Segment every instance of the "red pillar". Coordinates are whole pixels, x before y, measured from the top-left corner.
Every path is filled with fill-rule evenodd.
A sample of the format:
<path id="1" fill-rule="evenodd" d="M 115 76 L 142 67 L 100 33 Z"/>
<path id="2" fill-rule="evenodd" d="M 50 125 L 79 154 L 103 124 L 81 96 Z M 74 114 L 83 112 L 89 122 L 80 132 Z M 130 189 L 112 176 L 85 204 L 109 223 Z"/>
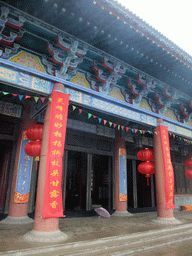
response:
<path id="1" fill-rule="evenodd" d="M 44 232 L 49 232 L 58 230 L 59 220 L 59 218 L 47 218 L 43 219 L 43 212 L 44 192 L 45 185 L 46 167 L 47 152 L 48 144 L 49 123 L 50 117 L 51 105 L 51 101 L 48 101 L 48 103 L 44 120 L 44 124 L 42 142 L 42 146 L 40 158 L 39 172 L 37 190 L 36 202 L 35 213 L 34 226 L 34 230 Z"/>
<path id="2" fill-rule="evenodd" d="M 154 150 L 155 170 L 156 193 L 157 211 L 157 217 L 159 217 L 159 222 L 166 223 L 168 223 L 168 219 L 170 220 L 170 224 L 178 222 L 173 216 L 173 209 L 167 209 L 166 204 L 166 199 L 165 182 L 165 178 L 163 160 L 163 154 L 160 139 L 160 135 L 155 129 L 154 135 L 155 133 L 154 138 L 153 144 Z M 160 123 L 161 125 L 162 121 L 160 118 L 158 121 L 159 125 Z"/>
<path id="3" fill-rule="evenodd" d="M 23 222 L 33 221 L 32 220 L 32 219 L 27 220 L 27 213 L 28 203 L 24 203 L 20 204 L 18 203 L 14 203 L 14 197 L 16 186 L 17 177 L 19 160 L 20 156 L 20 150 L 23 132 L 30 126 L 34 124 L 36 124 L 36 120 L 29 117 L 30 107 L 30 100 L 25 100 L 25 104 L 23 112 L 23 116 L 22 120 L 20 124 L 18 141 L 17 142 L 16 152 L 14 168 L 13 172 L 12 183 L 10 198 L 9 208 L 8 217 L 5 221 L 7 223 L 9 222 L 14 224 L 18 221 L 22 221 L 22 217 L 24 218 Z M 18 219 L 21 218 L 20 220 Z"/>
<path id="4" fill-rule="evenodd" d="M 121 133 L 116 128 L 115 133 L 115 210 L 116 210 L 114 214 L 116 216 L 128 216 L 132 215 L 127 211 L 127 201 L 120 201 L 119 198 L 119 149 L 122 148 L 126 150 L 125 143 L 125 139 L 121 138 Z"/>
<path id="5" fill-rule="evenodd" d="M 48 103 L 44 120 L 43 136 L 42 141 L 42 147 L 41 151 L 40 160 L 39 173 L 37 190 L 36 205 L 35 212 L 34 227 L 34 231 L 43 232 L 51 232 L 58 231 L 59 222 L 59 218 L 42 218 L 43 214 L 44 194 L 45 183 L 46 171 L 46 165 L 47 153 L 48 143 L 49 125 L 50 119 L 51 105 L 51 101 L 48 101 Z M 64 86 L 60 84 L 60 91 L 64 92 Z M 56 84 L 53 89 L 57 90 L 57 86 L 55 86 L 59 84 Z"/>

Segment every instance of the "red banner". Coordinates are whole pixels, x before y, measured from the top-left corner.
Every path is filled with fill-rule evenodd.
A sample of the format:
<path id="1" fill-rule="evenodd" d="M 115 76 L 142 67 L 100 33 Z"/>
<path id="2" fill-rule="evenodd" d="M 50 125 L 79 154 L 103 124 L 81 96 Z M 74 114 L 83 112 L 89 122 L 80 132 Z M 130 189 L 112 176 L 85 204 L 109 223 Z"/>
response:
<path id="1" fill-rule="evenodd" d="M 159 125 L 159 130 L 161 142 L 163 157 L 164 165 L 165 181 L 166 199 L 166 206 L 168 209 L 175 208 L 177 208 L 176 207 L 173 202 L 174 192 L 174 176 L 173 167 L 171 162 L 170 151 L 169 139 L 168 132 L 168 128 L 165 126 Z"/>
<path id="2" fill-rule="evenodd" d="M 46 173 L 45 186 L 44 199 L 43 214 L 43 218 L 50 218 L 63 217 L 62 193 L 61 189 L 62 171 L 62 159 L 64 150 L 66 129 L 67 121 L 68 110 L 69 100 L 69 95 L 57 91 L 53 91 L 52 96 L 51 111 L 50 115 L 49 128 L 48 147 L 46 165 Z"/>

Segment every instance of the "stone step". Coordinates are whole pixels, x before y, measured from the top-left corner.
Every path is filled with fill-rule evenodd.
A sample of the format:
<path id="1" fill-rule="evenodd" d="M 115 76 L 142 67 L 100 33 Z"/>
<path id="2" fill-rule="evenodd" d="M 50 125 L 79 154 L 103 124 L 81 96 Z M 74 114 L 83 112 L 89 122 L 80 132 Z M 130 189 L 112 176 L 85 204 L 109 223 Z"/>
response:
<path id="1" fill-rule="evenodd" d="M 89 255 L 136 255 L 139 253 L 143 253 L 153 249 L 154 250 L 160 248 L 160 247 L 182 242 L 192 240 L 192 224 L 188 224 L 184 225 L 180 225 L 163 229 L 147 231 L 148 232 L 141 232 L 127 235 L 107 237 L 90 241 L 82 241 L 78 242 L 61 244 L 36 248 L 32 248 L 28 250 L 11 251 L 0 254 L 3 255 L 7 255 L 18 256 L 33 255 L 44 256 L 42 255 L 51 256 L 51 255 L 58 256 L 63 256 L 70 255 L 68 256 Z"/>

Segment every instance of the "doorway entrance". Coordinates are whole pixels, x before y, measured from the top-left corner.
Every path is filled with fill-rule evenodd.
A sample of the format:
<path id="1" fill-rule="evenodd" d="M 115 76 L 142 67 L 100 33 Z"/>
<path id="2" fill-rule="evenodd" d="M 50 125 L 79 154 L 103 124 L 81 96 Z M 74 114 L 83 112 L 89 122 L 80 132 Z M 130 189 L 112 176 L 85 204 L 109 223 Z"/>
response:
<path id="1" fill-rule="evenodd" d="M 68 211 L 86 209 L 86 196 L 87 176 L 87 154 L 82 152 L 72 151 L 68 151 L 67 176 L 66 183 L 65 204 L 65 210 Z"/>
<path id="2" fill-rule="evenodd" d="M 112 159 L 110 156 L 100 155 L 94 154 L 92 160 L 92 168 L 91 189 L 91 193 L 92 207 L 94 208 L 99 207 L 103 207 L 109 210 L 111 209 L 112 201 L 112 180 L 111 176 L 112 164 Z"/>
<path id="3" fill-rule="evenodd" d="M 138 166 L 141 162 L 142 161 L 127 159 L 127 174 L 128 194 L 128 211 L 133 212 L 144 212 L 156 210 L 155 189 L 155 184 L 154 175 L 151 175 L 150 178 L 149 185 L 147 185 L 147 180 L 144 175 L 138 172 Z"/>
<path id="4" fill-rule="evenodd" d="M 12 141 L 10 141 L 0 140 L 0 196 L 0 213 L 3 213 L 4 211 L 6 199 L 8 185 L 8 181 L 10 168 L 11 159 L 12 147 Z"/>

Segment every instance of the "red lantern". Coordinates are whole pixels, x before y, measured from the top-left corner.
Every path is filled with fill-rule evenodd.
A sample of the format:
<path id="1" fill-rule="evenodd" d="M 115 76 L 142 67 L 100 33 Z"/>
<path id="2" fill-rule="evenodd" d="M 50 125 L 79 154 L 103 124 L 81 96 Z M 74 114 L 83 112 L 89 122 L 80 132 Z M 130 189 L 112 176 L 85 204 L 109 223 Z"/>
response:
<path id="1" fill-rule="evenodd" d="M 31 141 L 33 142 L 28 142 L 25 147 L 24 150 L 26 154 L 32 157 L 35 157 L 40 156 L 41 151 L 41 147 L 42 143 L 41 141 Z"/>
<path id="2" fill-rule="evenodd" d="M 140 150 L 137 154 L 138 159 L 142 161 L 153 161 L 154 159 L 154 153 L 152 149 L 146 149 L 148 148 Z"/>
<path id="3" fill-rule="evenodd" d="M 192 169 L 187 169 L 185 172 L 185 176 L 190 179 L 191 179 L 192 182 Z"/>
<path id="4" fill-rule="evenodd" d="M 147 185 L 149 185 L 149 181 L 150 175 L 155 173 L 155 164 L 152 162 L 144 162 L 140 164 L 139 163 L 138 170 L 141 174 L 145 174 L 145 176 L 147 179 Z"/>
<path id="5" fill-rule="evenodd" d="M 184 165 L 188 168 L 192 168 L 192 158 L 188 159 L 186 159 L 184 163 Z"/>
<path id="6" fill-rule="evenodd" d="M 37 124 L 35 125 L 33 125 L 27 128 L 26 131 L 26 135 L 28 139 L 33 140 L 42 140 L 43 129 L 43 125 Z"/>

